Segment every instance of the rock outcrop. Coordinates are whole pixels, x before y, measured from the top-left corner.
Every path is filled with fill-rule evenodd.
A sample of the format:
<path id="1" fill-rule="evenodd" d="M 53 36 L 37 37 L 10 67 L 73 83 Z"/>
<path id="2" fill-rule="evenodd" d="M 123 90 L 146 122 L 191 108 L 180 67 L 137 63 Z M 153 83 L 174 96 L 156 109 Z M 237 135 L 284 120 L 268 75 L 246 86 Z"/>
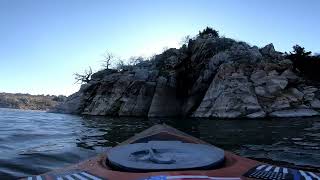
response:
<path id="1" fill-rule="evenodd" d="M 178 49 L 169 49 L 151 60 L 141 62 L 127 69 L 115 70 L 103 70 L 93 74 L 90 82 L 84 84 L 78 92 L 70 96 L 66 102 L 56 107 L 54 111 L 69 113 L 95 115 L 164 117 L 179 116 L 230 118 L 246 118 L 279 117 L 313 116 L 319 114 L 320 110 L 319 89 L 312 83 L 294 73 L 291 61 L 285 58 L 282 53 L 276 51 L 271 43 L 261 48 L 227 38 L 221 37 L 209 36 L 200 36 Z"/>

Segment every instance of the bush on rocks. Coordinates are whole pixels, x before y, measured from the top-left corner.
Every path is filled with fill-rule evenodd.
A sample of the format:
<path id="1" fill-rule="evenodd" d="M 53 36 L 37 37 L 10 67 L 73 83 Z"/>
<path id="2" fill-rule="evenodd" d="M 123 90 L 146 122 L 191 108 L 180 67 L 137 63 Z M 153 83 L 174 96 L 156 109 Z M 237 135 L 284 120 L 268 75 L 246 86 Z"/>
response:
<path id="1" fill-rule="evenodd" d="M 294 45 L 296 46 L 293 46 L 293 52 L 289 52 L 291 53 L 287 55 L 287 58 L 291 60 L 293 63 L 293 67 L 294 71 L 299 73 L 302 75 L 306 76 L 311 79 L 316 80 L 320 80 L 320 70 L 319 72 L 320 66 L 320 56 L 312 56 L 311 53 L 313 52 L 309 51 L 305 52 L 305 48 L 302 47 L 298 45 Z"/>

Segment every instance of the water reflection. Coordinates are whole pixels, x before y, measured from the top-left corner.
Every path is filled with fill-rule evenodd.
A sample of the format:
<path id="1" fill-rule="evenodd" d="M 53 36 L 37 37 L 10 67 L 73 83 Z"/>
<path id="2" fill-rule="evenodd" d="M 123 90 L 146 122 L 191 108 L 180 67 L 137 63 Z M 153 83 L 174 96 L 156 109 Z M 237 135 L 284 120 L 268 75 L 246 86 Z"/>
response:
<path id="1" fill-rule="evenodd" d="M 86 127 L 94 127 L 95 133 L 89 131 L 87 135 L 83 135 L 77 145 L 82 148 L 93 149 L 98 146 L 113 146 L 123 141 L 137 133 L 155 124 L 165 123 L 191 135 L 197 137 L 222 148 L 236 153 L 242 156 L 248 157 L 267 162 L 284 164 L 291 166 L 320 167 L 320 120 L 316 118 L 277 119 L 264 119 L 254 120 L 250 119 L 228 120 L 197 119 L 169 118 L 153 118 L 149 119 L 133 118 L 117 118 L 95 117 L 86 116 L 82 119 L 87 123 Z"/>
<path id="2" fill-rule="evenodd" d="M 110 117 L 88 116 L 83 116 L 82 119 L 82 125 L 86 127 L 84 132 L 82 132 L 80 137 L 78 138 L 76 143 L 78 147 L 89 149 L 95 149 L 95 147 L 101 146 L 103 147 L 114 146 L 120 143 L 133 135 L 138 132 L 140 132 L 147 128 L 153 124 L 147 119 L 139 118 L 116 118 Z"/>

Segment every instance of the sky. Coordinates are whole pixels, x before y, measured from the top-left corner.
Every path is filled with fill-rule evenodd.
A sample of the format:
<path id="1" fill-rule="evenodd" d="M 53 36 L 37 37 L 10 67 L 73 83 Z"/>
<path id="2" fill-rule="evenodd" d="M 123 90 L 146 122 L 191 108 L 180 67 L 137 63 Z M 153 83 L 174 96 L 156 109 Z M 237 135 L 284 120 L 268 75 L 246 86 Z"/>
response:
<path id="1" fill-rule="evenodd" d="M 102 54 L 106 51 L 112 53 L 118 57 L 125 58 L 132 56 L 143 56 L 147 57 L 160 52 L 166 47 L 178 47 L 183 37 L 187 35 L 193 36 L 206 27 L 210 26 L 219 31 L 221 35 L 239 40 L 245 41 L 252 45 L 263 46 L 272 42 L 278 51 L 291 51 L 293 44 L 298 44 L 313 52 L 320 52 L 320 0 L 314 0 L 303 1 L 299 0 L 173 0 L 40 0 L 0 0 L 0 92 L 61 95 L 69 95 L 79 90 L 79 84 L 75 84 L 74 73 L 83 71 L 90 66 L 95 71 L 101 70 Z"/>

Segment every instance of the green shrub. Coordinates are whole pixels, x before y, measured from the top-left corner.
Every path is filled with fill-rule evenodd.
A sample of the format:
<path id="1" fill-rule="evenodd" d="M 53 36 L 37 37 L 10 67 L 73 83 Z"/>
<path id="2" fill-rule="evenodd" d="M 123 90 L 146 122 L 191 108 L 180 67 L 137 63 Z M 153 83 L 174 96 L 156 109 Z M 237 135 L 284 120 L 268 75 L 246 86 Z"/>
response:
<path id="1" fill-rule="evenodd" d="M 316 80 L 320 80 L 320 70 L 319 72 L 320 66 L 320 56 L 314 56 L 310 55 L 313 53 L 311 51 L 307 51 L 306 53 L 305 48 L 304 48 L 298 45 L 294 45 L 296 46 L 293 46 L 293 52 L 291 52 L 285 56 L 293 62 L 293 67 L 294 71 L 311 79 Z"/>
<path id="2" fill-rule="evenodd" d="M 218 31 L 217 31 L 210 27 L 205 27 L 207 28 L 202 31 L 199 31 L 199 36 L 203 38 L 206 36 L 209 36 L 214 37 L 216 37 L 214 38 L 219 37 L 219 35 Z"/>

